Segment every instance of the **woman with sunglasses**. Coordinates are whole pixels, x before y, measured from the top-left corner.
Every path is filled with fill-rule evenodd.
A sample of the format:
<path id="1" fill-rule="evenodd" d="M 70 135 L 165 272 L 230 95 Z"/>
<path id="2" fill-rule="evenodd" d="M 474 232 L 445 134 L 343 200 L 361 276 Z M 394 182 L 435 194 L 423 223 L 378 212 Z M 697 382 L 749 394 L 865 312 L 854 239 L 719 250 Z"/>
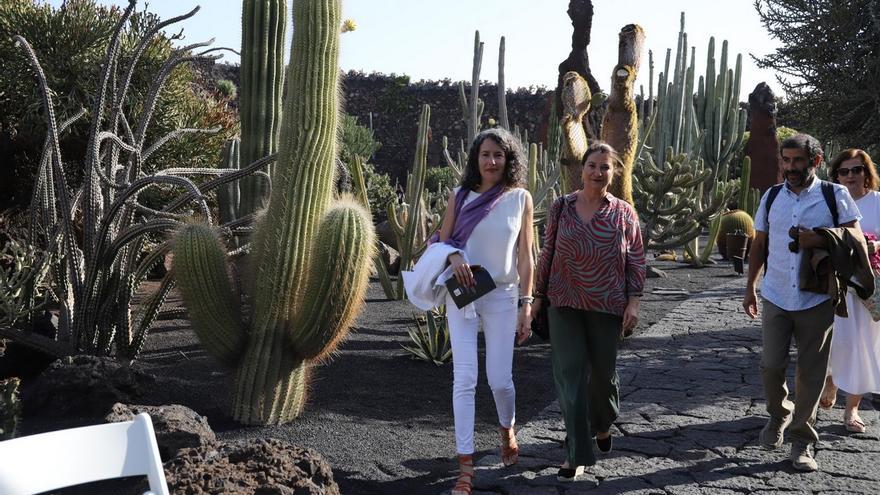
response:
<path id="1" fill-rule="evenodd" d="M 834 405 L 838 387 L 846 393 L 844 422 L 847 432 L 865 433 L 865 424 L 857 412 L 863 394 L 880 392 L 880 322 L 874 322 L 866 308 L 855 300 L 856 296 L 850 290 L 846 296 L 849 316 L 844 318 L 835 315 L 828 375 L 820 403 L 821 408 L 829 409 Z M 865 151 L 858 149 L 847 149 L 838 154 L 830 163 L 830 176 L 832 180 L 847 187 L 862 216 L 860 224 L 865 235 L 872 234 L 880 240 L 880 193 L 877 189 L 880 182 L 874 163 Z M 880 241 L 868 240 L 869 255 L 873 255 L 880 247 Z"/>

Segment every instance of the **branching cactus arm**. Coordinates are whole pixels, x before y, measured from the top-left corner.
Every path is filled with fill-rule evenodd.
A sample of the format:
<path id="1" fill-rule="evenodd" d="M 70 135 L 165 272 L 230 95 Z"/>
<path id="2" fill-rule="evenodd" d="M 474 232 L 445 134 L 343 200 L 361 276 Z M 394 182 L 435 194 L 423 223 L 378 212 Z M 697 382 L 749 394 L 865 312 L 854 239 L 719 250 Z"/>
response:
<path id="1" fill-rule="evenodd" d="M 223 364 L 233 366 L 238 362 L 247 340 L 242 324 L 239 302 L 235 297 L 227 274 L 226 251 L 215 232 L 210 227 L 203 225 L 188 225 L 182 229 L 176 238 L 174 250 L 174 272 L 176 281 L 185 296 L 191 322 L 201 342 L 211 354 Z"/>
<path id="2" fill-rule="evenodd" d="M 334 350 L 361 309 L 368 283 L 369 267 L 375 256 L 375 238 L 370 215 L 350 198 L 339 201 L 325 216 L 312 250 L 313 254 L 312 266 L 302 296 L 303 300 L 302 307 L 293 323 L 289 338 L 292 351 L 299 357 L 305 359 L 322 359 Z"/>

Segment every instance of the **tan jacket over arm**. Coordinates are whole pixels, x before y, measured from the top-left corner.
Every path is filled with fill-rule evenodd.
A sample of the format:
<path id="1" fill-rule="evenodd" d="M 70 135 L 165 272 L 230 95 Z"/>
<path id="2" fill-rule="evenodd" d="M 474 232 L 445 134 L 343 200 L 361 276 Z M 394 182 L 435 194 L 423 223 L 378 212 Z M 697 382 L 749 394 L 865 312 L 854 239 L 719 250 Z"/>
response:
<path id="1" fill-rule="evenodd" d="M 817 228 L 813 230 L 823 236 L 827 244 L 825 249 L 816 248 L 804 250 L 799 273 L 799 286 L 801 290 L 828 294 L 838 316 L 844 317 L 848 316 L 845 300 L 847 286 L 853 287 L 860 298 L 866 299 L 874 293 L 874 276 L 869 262 L 867 245 L 861 229 L 857 227 L 839 227 L 837 228 Z"/>

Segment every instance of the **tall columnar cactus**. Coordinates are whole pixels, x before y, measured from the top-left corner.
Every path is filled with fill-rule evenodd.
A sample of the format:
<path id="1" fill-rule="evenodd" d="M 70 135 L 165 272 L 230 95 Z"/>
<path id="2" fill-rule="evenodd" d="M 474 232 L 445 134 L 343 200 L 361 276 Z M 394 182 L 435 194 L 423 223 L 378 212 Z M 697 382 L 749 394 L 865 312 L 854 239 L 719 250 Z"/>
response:
<path id="1" fill-rule="evenodd" d="M 466 146 L 470 145 L 480 129 L 480 120 L 484 107 L 483 101 L 479 98 L 480 76 L 484 43 L 480 41 L 479 31 L 475 31 L 473 61 L 470 94 L 470 98 L 466 97 L 465 90 L 463 81 L 459 84 L 462 107 L 467 128 Z"/>
<path id="2" fill-rule="evenodd" d="M 506 92 L 504 71 L 505 53 L 505 38 L 503 35 L 500 40 L 498 66 L 498 80 L 497 87 L 498 99 L 499 121 L 501 127 L 505 129 L 510 130 L 506 100 Z"/>
<path id="3" fill-rule="evenodd" d="M 752 163 L 749 156 L 744 157 L 740 175 L 740 188 L 737 203 L 739 209 L 743 210 L 753 217 L 756 212 L 760 199 L 761 192 L 756 188 L 749 187 L 752 167 Z"/>
<path id="4" fill-rule="evenodd" d="M 739 99 L 741 80 L 742 54 L 737 55 L 735 69 L 728 69 L 728 42 L 723 40 L 721 53 L 720 66 L 716 76 L 715 45 L 714 37 L 710 37 L 705 77 L 700 77 L 696 101 L 695 121 L 703 136 L 701 154 L 712 173 L 704 185 L 704 202 L 710 201 L 714 185 L 730 178 L 730 162 L 740 148 L 746 125 L 746 111 L 739 106 Z M 706 263 L 716 241 L 720 226 L 721 216 L 717 214 L 711 221 L 708 247 L 703 253 L 698 253 L 699 243 L 695 240 L 689 248 L 693 256 L 699 255 L 699 263 Z"/>
<path id="5" fill-rule="evenodd" d="M 601 132 L 602 140 L 607 142 L 618 151 L 622 166 L 621 172 L 610 185 L 609 192 L 615 196 L 629 203 L 633 204 L 632 189 L 632 170 L 638 143 L 638 116 L 633 93 L 633 85 L 637 74 L 633 67 L 619 64 L 614 71 L 608 105 L 603 118 Z"/>
<path id="6" fill-rule="evenodd" d="M 677 247 L 690 242 L 686 247 L 694 264 L 699 266 L 707 262 L 711 249 L 699 254 L 695 241 L 703 227 L 709 227 L 710 246 L 714 244 L 720 225 L 719 216 L 739 190 L 739 181 L 729 179 L 730 144 L 738 146 L 742 133 L 743 115 L 733 111 L 729 100 L 737 95 L 739 76 L 726 68 L 726 49 L 722 54 L 722 65 L 725 76 L 721 82 L 714 75 L 714 68 L 708 67 L 706 81 L 712 80 L 713 90 L 703 89 L 702 107 L 694 104 L 694 70 L 695 49 L 691 48 L 689 59 L 683 13 L 674 66 L 670 71 L 671 50 L 667 50 L 665 70 L 660 74 L 656 104 L 648 132 L 642 134 L 640 146 L 638 172 L 632 176 L 637 191 L 636 206 L 643 218 L 656 218 L 645 222 L 644 235 L 648 248 Z M 670 180 L 657 181 L 651 176 L 656 173 L 672 174 Z M 713 63 L 714 42 L 710 42 L 709 62 Z M 698 175 L 703 178 L 700 184 L 690 183 Z M 712 146 L 703 145 L 706 139 L 712 139 Z M 711 126 L 705 123 L 707 118 L 713 122 Z M 678 180 L 688 185 L 675 185 Z"/>
<path id="7" fill-rule="evenodd" d="M 560 90 L 561 114 L 560 125 L 563 138 L 562 152 L 560 157 L 562 172 L 561 176 L 563 193 L 569 193 L 582 188 L 580 160 L 588 147 L 588 137 L 583 123 L 585 117 L 591 106 L 592 95 L 587 80 L 574 71 L 569 71 L 563 76 Z"/>
<path id="8" fill-rule="evenodd" d="M 622 170 L 617 179 L 610 185 L 610 192 L 617 197 L 633 204 L 631 175 L 638 143 L 638 114 L 634 98 L 634 83 L 637 77 L 640 64 L 642 47 L 645 35 L 643 30 L 639 25 L 631 24 L 624 27 L 619 34 L 619 57 L 618 64 L 613 71 L 611 89 L 606 110 L 602 122 L 601 134 L 602 140 L 607 142 L 618 151 L 622 164 Z"/>
<path id="9" fill-rule="evenodd" d="M 218 206 L 220 218 L 220 223 L 225 224 L 234 221 L 242 216 L 241 209 L 241 185 L 238 181 L 227 184 L 218 190 Z M 240 169 L 240 139 L 234 138 L 229 140 L 225 143 L 221 154 L 220 167 L 227 169 Z"/>
<path id="10" fill-rule="evenodd" d="M 704 135 L 701 151 L 701 155 L 713 174 L 707 180 L 707 187 L 719 178 L 723 180 L 727 178 L 731 161 L 740 148 L 746 125 L 746 111 L 740 107 L 739 99 L 741 82 L 742 54 L 737 55 L 735 69 L 728 68 L 728 42 L 723 40 L 721 54 L 720 65 L 716 75 L 715 40 L 711 37 L 709 43 L 705 76 L 700 76 L 696 100 L 695 123 Z M 706 190 L 707 197 L 710 188 Z"/>
<path id="11" fill-rule="evenodd" d="M 292 421 L 303 409 L 310 366 L 333 351 L 362 305 L 376 238 L 369 213 L 352 198 L 332 201 L 339 105 L 338 64 L 341 0 L 299 0 L 293 6 L 294 29 L 292 47 L 292 64 L 288 80 L 278 159 L 270 203 L 254 234 L 253 315 L 250 322 L 243 322 L 228 282 L 224 249 L 209 226 L 189 225 L 178 234 L 175 247 L 175 271 L 195 329 L 207 349 L 223 362 L 235 368 L 232 404 L 232 418 L 246 424 L 277 424 Z"/>
<path id="12" fill-rule="evenodd" d="M 462 112 L 462 120 L 465 124 L 466 132 L 465 140 L 461 140 L 458 152 L 453 156 L 448 147 L 448 138 L 444 135 L 443 140 L 444 156 L 448 165 L 453 171 L 456 181 L 461 178 L 467 159 L 467 148 L 471 143 L 480 130 L 480 121 L 484 108 L 484 103 L 479 97 L 480 76 L 484 43 L 480 41 L 479 31 L 475 31 L 470 97 L 468 99 L 464 81 L 459 82 L 459 96 Z M 499 99 L 502 98 L 503 77 L 503 47 L 504 43 L 502 37 L 502 43 L 499 55 L 502 59 L 499 60 L 499 72 L 501 79 L 499 86 Z M 504 109 L 506 119 L 506 101 Z"/>
<path id="13" fill-rule="evenodd" d="M 397 241 L 400 257 L 400 271 L 412 269 L 415 259 L 425 247 L 425 243 L 429 235 L 426 219 L 427 215 L 427 207 L 425 193 L 425 180 L 427 168 L 427 151 L 430 116 L 430 106 L 423 104 L 418 127 L 416 148 L 412 171 L 408 173 L 404 203 L 398 206 L 393 202 L 388 205 L 388 219 Z M 402 277 L 398 277 L 397 287 L 391 292 L 386 288 L 387 295 L 393 299 L 403 299 L 405 295 Z M 380 273 L 384 269 L 379 267 Z"/>
<path id="14" fill-rule="evenodd" d="M 239 109 L 241 125 L 241 163 L 249 164 L 277 152 L 282 113 L 282 93 L 284 81 L 284 52 L 287 0 L 242 0 L 242 33 L 240 98 Z M 253 212 L 262 207 L 268 198 L 269 189 L 265 181 L 253 176 L 242 180 L 242 216 Z"/>

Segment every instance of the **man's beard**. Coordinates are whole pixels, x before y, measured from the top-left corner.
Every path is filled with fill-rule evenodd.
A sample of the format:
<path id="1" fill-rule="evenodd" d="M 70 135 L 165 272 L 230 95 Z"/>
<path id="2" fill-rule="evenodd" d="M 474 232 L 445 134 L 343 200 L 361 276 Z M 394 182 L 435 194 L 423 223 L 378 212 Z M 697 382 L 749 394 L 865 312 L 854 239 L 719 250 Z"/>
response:
<path id="1" fill-rule="evenodd" d="M 797 187 L 805 185 L 811 175 L 812 167 L 802 170 L 789 170 L 785 172 L 785 179 L 789 184 Z"/>

